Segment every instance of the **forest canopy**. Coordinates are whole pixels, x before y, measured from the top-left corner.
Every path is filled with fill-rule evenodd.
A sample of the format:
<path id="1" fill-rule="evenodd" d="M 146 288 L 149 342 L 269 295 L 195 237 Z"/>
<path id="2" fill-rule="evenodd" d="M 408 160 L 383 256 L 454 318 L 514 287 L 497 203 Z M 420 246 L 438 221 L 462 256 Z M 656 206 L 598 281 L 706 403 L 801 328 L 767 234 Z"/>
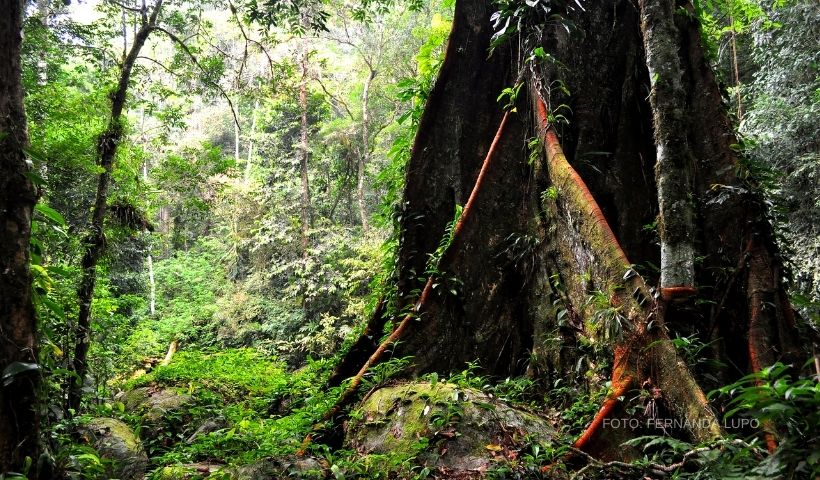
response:
<path id="1" fill-rule="evenodd" d="M 820 144 L 820 4 L 812 0 L 411 0 L 207 0 L 0 0 L 0 479 L 539 478 L 813 478 L 820 476 Z"/>

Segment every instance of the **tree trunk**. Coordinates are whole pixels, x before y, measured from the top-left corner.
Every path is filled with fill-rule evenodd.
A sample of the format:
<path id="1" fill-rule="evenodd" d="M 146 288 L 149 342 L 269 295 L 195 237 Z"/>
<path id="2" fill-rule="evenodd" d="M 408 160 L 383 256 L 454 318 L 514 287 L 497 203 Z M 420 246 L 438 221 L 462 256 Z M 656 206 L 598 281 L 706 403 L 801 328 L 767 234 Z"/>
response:
<path id="1" fill-rule="evenodd" d="M 256 129 L 257 117 L 257 111 L 259 108 L 259 99 L 257 98 L 254 104 L 253 110 L 251 114 L 251 125 L 248 138 L 247 155 L 247 161 L 245 166 L 244 179 L 243 181 L 246 186 L 250 184 L 250 180 L 254 145 L 254 137 Z"/>
<path id="2" fill-rule="evenodd" d="M 308 71 L 308 57 L 307 48 L 303 46 L 302 58 L 300 59 L 301 73 L 302 76 L 299 88 L 299 102 L 301 114 L 300 125 L 300 162 L 301 184 L 301 243 L 303 256 L 307 256 L 309 244 L 309 229 L 312 225 L 311 212 L 311 204 L 309 184 L 308 169 L 309 150 L 308 141 L 308 100 L 307 93 Z"/>
<path id="3" fill-rule="evenodd" d="M 667 299 L 686 297 L 694 295 L 694 215 L 691 180 L 692 160 L 687 141 L 685 127 L 686 101 L 679 55 L 679 37 L 674 21 L 676 3 L 672 0 L 640 0 L 642 18 L 641 27 L 646 56 L 646 63 L 651 85 L 650 99 L 652 108 L 656 149 L 656 165 L 655 169 L 659 208 L 658 226 L 661 240 L 660 286 L 662 295 Z"/>
<path id="4" fill-rule="evenodd" d="M 87 356 L 91 339 L 91 310 L 96 279 L 96 267 L 105 250 L 106 242 L 104 232 L 108 193 L 112 179 L 113 165 L 118 146 L 123 138 L 122 120 L 131 74 L 140 52 L 150 34 L 154 28 L 164 0 L 158 0 L 150 16 L 142 25 L 135 36 L 134 41 L 123 62 L 117 87 L 111 94 L 111 115 L 105 131 L 99 136 L 97 148 L 97 163 L 103 170 L 99 175 L 96 194 L 91 217 L 90 232 L 84 241 L 85 250 L 81 263 L 81 279 L 78 289 L 79 309 L 75 345 L 69 368 L 71 372 L 68 388 L 67 413 L 78 413 L 81 403 L 84 378 L 87 372 Z"/>
<path id="5" fill-rule="evenodd" d="M 738 174 L 735 140 L 712 73 L 704 59 L 695 16 L 672 12 L 639 11 L 630 1 L 610 0 L 585 4 L 586 10 L 565 13 L 579 31 L 569 34 L 559 25 L 550 26 L 538 43 L 561 63 L 546 63 L 528 72 L 526 79 L 535 94 L 530 103 L 520 97 L 497 145 L 497 167 L 487 172 L 470 221 L 465 226 L 456 249 L 437 266 L 437 288 L 427 295 L 418 320 L 407 325 L 392 355 L 414 357 L 406 375 L 463 370 L 465 362 L 478 361 L 486 374 L 503 377 L 526 372 L 547 388 L 557 379 L 579 387 L 601 388 L 607 376 L 616 392 L 657 387 L 676 415 L 690 424 L 675 435 L 700 442 L 723 435 L 703 392 L 777 360 L 792 361 L 805 354 L 798 347 L 794 318 L 783 288 L 780 264 L 763 203 Z M 495 98 L 516 80 L 517 39 L 497 48 L 488 59 L 492 8 L 487 0 L 458 0 L 444 63 L 425 109 L 408 166 L 400 234 L 397 309 L 414 304 L 426 278 L 428 256 L 437 249 L 456 206 L 467 199 L 504 111 Z M 615 432 L 601 430 L 601 419 L 622 409 L 617 395 L 609 397 L 575 445 L 607 459 L 628 456 Z M 715 343 L 711 356 L 728 366 L 708 373 L 685 363 L 669 339 L 679 335 Z M 653 287 L 692 287 L 697 282 L 696 302 L 668 305 Z M 549 113 L 541 97 L 550 105 L 568 104 L 572 112 L 568 126 L 546 130 Z M 526 145 L 532 137 L 540 138 L 548 155 L 530 166 Z M 661 216 L 661 250 L 645 228 Z M 560 79 L 572 94 L 561 96 L 542 87 Z M 668 60 L 653 58 L 662 39 Z M 669 268 L 658 276 L 647 264 L 665 265 Z M 373 342 L 361 341 L 356 349 L 375 350 Z M 596 353 L 581 356 L 581 349 L 597 344 Z M 678 73 L 666 71 L 669 61 L 678 66 Z M 690 263 L 688 250 L 702 261 Z M 660 85 L 670 79 L 680 85 Z"/>
<path id="6" fill-rule="evenodd" d="M 365 183 L 366 167 L 369 160 L 370 153 L 369 114 L 369 98 L 370 88 L 376 73 L 372 68 L 369 72 L 364 84 L 362 98 L 362 110 L 361 153 L 358 160 L 357 179 L 357 200 L 362 227 L 365 234 L 369 229 L 369 215 L 367 211 L 365 199 Z"/>
<path id="7" fill-rule="evenodd" d="M 38 54 L 37 71 L 38 85 L 43 86 L 47 84 L 48 78 L 48 66 L 46 56 L 46 50 L 42 49 Z M 37 0 L 37 8 L 40 21 L 44 30 L 49 29 L 50 17 L 50 0 Z"/>
<path id="8" fill-rule="evenodd" d="M 23 96 L 20 53 L 22 37 L 22 24 L 25 2 L 20 0 L 1 0 L 0 31 L 0 370 L 4 378 L 9 374 L 12 383 L 0 386 L 0 472 L 23 471 L 27 458 L 36 463 L 38 439 L 37 393 L 40 379 L 37 363 L 36 320 L 31 293 L 32 277 L 29 268 L 29 245 L 33 208 L 37 200 L 37 191 L 28 176 L 31 168 L 25 152 L 28 142 Z M 36 472 L 32 472 L 28 478 L 36 478 Z"/>
<path id="9" fill-rule="evenodd" d="M 151 316 L 155 315 L 156 297 L 156 289 L 152 255 L 149 253 L 147 257 L 148 270 L 149 278 L 149 309 Z"/>
<path id="10" fill-rule="evenodd" d="M 241 160 L 240 155 L 240 128 L 238 120 L 238 111 L 237 113 L 237 118 L 234 119 L 234 133 L 235 137 L 234 142 L 234 155 L 237 166 Z"/>

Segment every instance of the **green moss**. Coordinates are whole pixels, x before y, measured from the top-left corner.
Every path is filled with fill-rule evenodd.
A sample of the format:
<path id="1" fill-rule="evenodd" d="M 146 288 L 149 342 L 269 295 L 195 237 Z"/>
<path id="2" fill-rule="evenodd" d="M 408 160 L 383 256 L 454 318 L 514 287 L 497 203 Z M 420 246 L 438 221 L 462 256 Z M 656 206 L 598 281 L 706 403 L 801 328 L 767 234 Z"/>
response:
<path id="1" fill-rule="evenodd" d="M 93 430 L 100 430 L 105 429 L 110 431 L 110 436 L 121 441 L 123 446 L 130 452 L 139 452 L 143 449 L 141 443 L 136 435 L 132 431 L 128 425 L 121 421 L 111 418 L 102 417 L 93 419 L 89 422 L 88 427 Z"/>
<path id="2" fill-rule="evenodd" d="M 492 464 L 506 459 L 499 452 L 518 451 L 533 438 L 547 442 L 552 438 L 553 430 L 546 421 L 532 414 L 511 406 L 476 389 L 462 387 L 449 383 L 417 382 L 378 389 L 362 402 L 360 418 L 348 428 L 348 441 L 358 452 L 375 456 L 382 455 L 393 465 L 411 462 L 419 465 L 438 466 L 455 471 L 471 471 L 485 469 Z"/>

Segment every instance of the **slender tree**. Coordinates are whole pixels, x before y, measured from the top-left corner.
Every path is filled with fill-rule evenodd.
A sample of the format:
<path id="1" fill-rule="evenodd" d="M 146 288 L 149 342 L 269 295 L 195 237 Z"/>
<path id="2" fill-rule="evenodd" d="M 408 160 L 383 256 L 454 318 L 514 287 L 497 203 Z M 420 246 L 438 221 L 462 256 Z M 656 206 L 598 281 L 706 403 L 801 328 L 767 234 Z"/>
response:
<path id="1" fill-rule="evenodd" d="M 662 294 L 668 299 L 692 295 L 694 291 L 694 261 L 695 253 L 694 202 L 691 183 L 693 158 L 689 148 L 685 125 L 686 109 L 686 95 L 683 84 L 683 73 L 678 55 L 678 30 L 674 23 L 675 2 L 671 0 L 642 0 L 640 4 L 642 37 L 646 53 L 646 65 L 652 87 L 650 98 L 652 106 L 656 148 L 656 165 L 655 169 L 659 210 L 659 230 L 661 242 L 660 285 Z"/>
<path id="2" fill-rule="evenodd" d="M 1 0 L 0 5 L 0 80 L 0 370 L 2 377 L 0 388 L 0 472 L 23 472 L 27 459 L 37 460 L 38 420 L 36 399 L 39 382 L 37 363 L 36 320 L 31 291 L 32 277 L 29 268 L 29 244 L 33 210 L 38 194 L 29 176 L 31 168 L 25 152 L 28 142 L 21 75 L 21 58 L 22 24 L 25 2 L 21 0 Z M 36 472 L 31 472 L 29 478 L 36 478 Z"/>
<path id="3" fill-rule="evenodd" d="M 303 256 L 308 256 L 309 238 L 309 230 L 312 224 L 311 201 L 308 171 L 309 155 L 308 132 L 308 94 L 309 66 L 309 53 L 303 40 L 301 47 L 300 60 L 299 60 L 301 75 L 299 87 L 300 125 L 299 147 L 301 187 L 301 243 Z"/>
<path id="4" fill-rule="evenodd" d="M 89 233 L 84 241 L 85 250 L 81 263 L 81 278 L 78 290 L 79 310 L 74 351 L 70 364 L 70 369 L 73 374 L 70 378 L 68 389 L 67 410 L 77 412 L 81 404 L 83 382 L 88 369 L 87 358 L 91 340 L 91 309 L 96 281 L 96 270 L 99 260 L 104 252 L 106 243 L 104 232 L 108 195 L 111 184 L 114 161 L 118 147 L 124 138 L 123 119 L 127 95 L 132 73 L 141 51 L 151 33 L 157 29 L 157 23 L 164 0 L 157 0 L 150 12 L 143 8 L 140 12 L 141 23 L 121 66 L 117 86 L 111 94 L 111 111 L 106 130 L 98 137 L 97 152 L 97 163 L 102 169 L 98 179 L 96 195 L 93 206 Z"/>

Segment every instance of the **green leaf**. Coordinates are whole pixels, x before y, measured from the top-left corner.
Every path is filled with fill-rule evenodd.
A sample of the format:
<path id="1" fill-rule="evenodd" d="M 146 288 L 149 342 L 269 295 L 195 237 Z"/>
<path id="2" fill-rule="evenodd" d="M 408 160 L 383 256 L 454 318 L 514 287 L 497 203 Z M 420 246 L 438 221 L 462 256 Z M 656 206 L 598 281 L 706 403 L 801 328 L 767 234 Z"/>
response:
<path id="1" fill-rule="evenodd" d="M 42 297 L 40 300 L 44 306 L 56 316 L 60 319 L 65 319 L 65 312 L 62 306 L 53 300 L 47 297 Z"/>
<path id="2" fill-rule="evenodd" d="M 9 386 L 14 382 L 15 378 L 23 374 L 38 372 L 41 368 L 39 364 L 35 363 L 17 362 L 12 362 L 3 370 L 2 378 L 3 386 Z"/>
<path id="3" fill-rule="evenodd" d="M 60 226 L 66 226 L 66 222 L 64 218 L 60 213 L 44 204 L 39 203 L 35 205 L 35 210 L 54 223 Z"/>

